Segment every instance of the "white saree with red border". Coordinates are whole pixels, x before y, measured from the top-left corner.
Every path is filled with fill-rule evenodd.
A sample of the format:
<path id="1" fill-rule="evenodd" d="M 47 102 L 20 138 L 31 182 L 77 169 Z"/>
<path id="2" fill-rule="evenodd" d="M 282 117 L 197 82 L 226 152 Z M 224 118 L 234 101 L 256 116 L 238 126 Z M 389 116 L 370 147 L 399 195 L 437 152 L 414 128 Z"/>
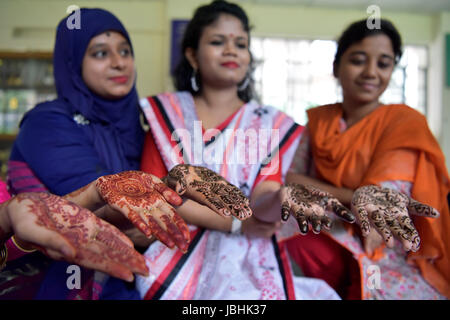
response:
<path id="1" fill-rule="evenodd" d="M 137 276 L 136 284 L 142 298 L 147 299 L 233 300 L 286 299 L 339 299 L 338 295 L 322 280 L 294 276 L 281 236 L 269 238 L 250 238 L 244 235 L 227 233 L 205 229 L 190 225 L 191 241 L 188 252 L 184 254 L 176 248 L 171 250 L 157 240 L 144 252 L 150 272 L 148 277 Z M 221 175 L 231 183 L 239 188 L 248 198 L 257 184 L 277 174 L 283 179 L 292 161 L 303 129 L 284 113 L 274 108 L 260 105 L 253 100 L 241 107 L 231 118 L 225 128 L 204 130 L 197 116 L 192 95 L 186 92 L 162 94 L 142 99 L 140 103 L 151 129 L 157 147 L 168 170 L 180 163 L 184 163 L 206 167 Z"/>

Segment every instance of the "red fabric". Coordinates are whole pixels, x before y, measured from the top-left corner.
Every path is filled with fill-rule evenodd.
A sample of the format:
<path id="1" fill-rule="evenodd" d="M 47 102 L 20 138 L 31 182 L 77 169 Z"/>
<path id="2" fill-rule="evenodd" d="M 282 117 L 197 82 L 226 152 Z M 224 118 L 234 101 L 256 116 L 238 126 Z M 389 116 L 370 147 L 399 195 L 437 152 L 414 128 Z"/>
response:
<path id="1" fill-rule="evenodd" d="M 168 171 L 158 150 L 152 133 L 149 129 L 146 135 L 142 154 L 141 165 L 141 170 L 145 172 L 149 173 L 161 178 L 167 175 Z"/>
<path id="2" fill-rule="evenodd" d="M 305 276 L 322 279 L 336 291 L 342 299 L 353 300 L 361 299 L 361 282 L 358 263 L 353 257 L 351 253 L 332 239 L 323 233 L 317 235 L 309 231 L 308 235 L 295 237 L 285 241 L 287 250 L 292 259 L 298 264 Z"/>

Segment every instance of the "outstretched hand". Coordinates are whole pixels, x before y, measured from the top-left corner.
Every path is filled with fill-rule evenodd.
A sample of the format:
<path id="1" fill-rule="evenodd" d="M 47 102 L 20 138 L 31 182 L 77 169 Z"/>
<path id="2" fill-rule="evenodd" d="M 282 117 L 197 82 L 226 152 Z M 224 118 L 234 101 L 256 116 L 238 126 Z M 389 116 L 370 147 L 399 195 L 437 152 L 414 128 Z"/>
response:
<path id="1" fill-rule="evenodd" d="M 438 217 L 439 213 L 432 207 L 421 203 L 400 192 L 394 190 L 373 185 L 369 185 L 357 189 L 354 194 L 352 200 L 352 210 L 355 214 L 362 231 L 363 236 L 368 236 L 372 225 L 383 238 L 389 248 L 394 246 L 394 237 L 401 241 L 404 250 L 416 252 L 420 247 L 420 237 L 410 217 L 410 214 L 427 217 Z"/>
<path id="2" fill-rule="evenodd" d="M 310 185 L 303 185 L 295 183 L 289 183 L 281 187 L 280 194 L 281 202 L 282 206 L 281 211 L 282 220 L 286 222 L 291 214 L 296 218 L 302 234 L 307 234 L 310 224 L 314 233 L 319 234 L 323 227 L 328 231 L 332 225 L 332 221 L 326 211 L 332 211 L 340 218 L 348 222 L 353 223 L 355 219 L 354 215 L 335 198 L 330 194 Z"/>
<path id="3" fill-rule="evenodd" d="M 63 198 L 48 193 L 22 193 L 5 203 L 10 227 L 17 238 L 28 247 L 38 249 L 53 259 L 64 260 L 104 272 L 127 281 L 133 281 L 133 272 L 146 276 L 148 272 L 144 257 L 135 250 L 131 241 L 115 227 L 97 217 L 91 212 Z"/>
<path id="4" fill-rule="evenodd" d="M 252 214 L 250 207 L 250 203 L 247 197 L 235 186 L 231 184 L 222 177 L 213 171 L 203 167 L 181 164 L 172 168 L 165 179 L 169 187 L 173 188 L 179 195 L 183 195 L 199 203 L 207 206 L 220 215 L 224 216 L 228 216 L 232 215 L 241 220 L 249 218 Z"/>
<path id="5" fill-rule="evenodd" d="M 171 205 L 182 205 L 182 199 L 172 190 L 163 183 L 160 179 L 153 175 L 138 171 L 126 171 L 120 173 L 101 177 L 96 180 L 95 184 L 97 191 L 103 199 L 113 208 L 119 211 L 123 214 L 140 230 L 148 237 L 154 236 L 163 243 L 170 248 L 176 246 L 185 253 L 187 251 L 190 240 L 190 234 L 187 225 Z"/>

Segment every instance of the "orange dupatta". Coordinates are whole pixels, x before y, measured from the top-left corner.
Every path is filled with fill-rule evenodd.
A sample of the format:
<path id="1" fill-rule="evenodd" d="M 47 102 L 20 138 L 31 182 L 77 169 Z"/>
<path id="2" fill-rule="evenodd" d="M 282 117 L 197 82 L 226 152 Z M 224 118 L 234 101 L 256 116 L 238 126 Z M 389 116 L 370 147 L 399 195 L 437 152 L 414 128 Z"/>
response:
<path id="1" fill-rule="evenodd" d="M 342 117 L 342 109 L 340 103 L 318 107 L 308 110 L 310 139 L 315 167 L 319 178 L 336 186 L 350 188 L 354 190 L 360 186 L 379 183 L 383 181 L 396 180 L 408 181 L 413 183 L 411 194 L 414 199 L 432 206 L 440 212 L 440 218 L 414 217 L 414 223 L 422 239 L 420 251 L 408 254 L 408 260 L 416 263 L 425 279 L 444 295 L 450 298 L 450 214 L 446 196 L 450 191 L 450 184 L 444 156 L 438 143 L 429 129 L 425 117 L 416 111 L 404 105 L 388 105 L 379 107 L 344 132 L 340 132 L 339 122 Z"/>

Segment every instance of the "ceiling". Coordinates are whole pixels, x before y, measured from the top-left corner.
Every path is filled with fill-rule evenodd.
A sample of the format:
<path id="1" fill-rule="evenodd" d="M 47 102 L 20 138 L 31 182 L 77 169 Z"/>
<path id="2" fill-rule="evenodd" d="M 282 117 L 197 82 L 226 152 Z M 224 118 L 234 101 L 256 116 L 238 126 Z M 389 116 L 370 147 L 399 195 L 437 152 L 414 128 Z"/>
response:
<path id="1" fill-rule="evenodd" d="M 436 13 L 442 11 L 450 11 L 450 0 L 240 0 L 236 2 L 243 2 L 267 4 L 274 4 L 297 5 L 308 7 L 314 7 L 346 9 L 366 9 L 371 5 L 377 5 L 381 10 L 410 12 L 431 13 Z"/>

